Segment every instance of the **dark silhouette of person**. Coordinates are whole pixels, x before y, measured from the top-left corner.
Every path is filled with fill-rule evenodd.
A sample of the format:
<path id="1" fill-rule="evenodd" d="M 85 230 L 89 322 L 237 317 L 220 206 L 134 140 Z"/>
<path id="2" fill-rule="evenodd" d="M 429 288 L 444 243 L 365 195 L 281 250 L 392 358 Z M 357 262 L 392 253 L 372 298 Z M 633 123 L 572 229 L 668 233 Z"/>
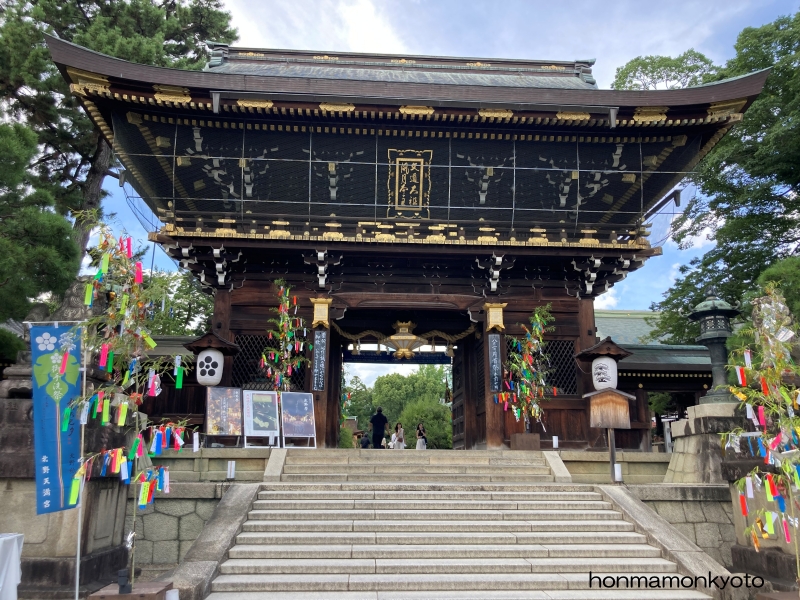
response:
<path id="1" fill-rule="evenodd" d="M 375 449 L 381 449 L 383 440 L 385 435 L 388 431 L 388 419 L 383 415 L 381 407 L 377 407 L 376 414 L 371 417 L 369 429 L 372 433 L 372 444 Z"/>

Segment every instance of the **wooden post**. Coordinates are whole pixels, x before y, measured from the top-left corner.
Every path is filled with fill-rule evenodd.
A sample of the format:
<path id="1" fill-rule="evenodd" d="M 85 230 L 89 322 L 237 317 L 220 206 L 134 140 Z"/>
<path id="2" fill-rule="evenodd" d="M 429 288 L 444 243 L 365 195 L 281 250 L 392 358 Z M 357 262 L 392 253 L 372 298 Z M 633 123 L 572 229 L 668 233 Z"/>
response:
<path id="1" fill-rule="evenodd" d="M 648 393 L 643 389 L 639 388 L 634 392 L 637 399 L 637 420 L 642 423 L 650 424 L 651 416 L 649 406 Z M 640 450 L 646 452 L 652 452 L 651 428 L 648 425 L 648 428 L 640 430 Z"/>
<path id="2" fill-rule="evenodd" d="M 505 413 L 493 401 L 493 393 L 491 387 L 490 354 L 490 335 L 500 335 L 501 343 L 503 335 L 501 332 L 489 330 L 487 326 L 484 331 L 483 356 L 483 371 L 484 389 L 482 390 L 485 412 L 486 434 L 486 449 L 496 449 L 504 447 L 505 420 Z"/>
<path id="3" fill-rule="evenodd" d="M 608 441 L 610 456 L 610 466 L 611 482 L 615 484 L 615 468 L 616 462 L 615 439 L 615 432 L 613 428 L 610 428 L 607 430 L 608 434 Z"/>
<path id="4" fill-rule="evenodd" d="M 579 336 L 576 342 L 576 353 L 591 347 L 596 343 L 595 321 L 593 299 L 578 299 L 578 320 Z M 585 437 L 590 447 L 602 446 L 602 429 L 590 428 L 590 405 L 587 401 L 585 411 Z M 594 390 L 590 369 L 577 369 L 577 387 L 579 397 Z"/>
<path id="5" fill-rule="evenodd" d="M 233 336 L 230 331 L 231 309 L 231 292 L 226 289 L 217 289 L 214 298 L 214 310 L 212 320 L 212 329 L 217 335 L 226 340 L 233 342 Z M 233 356 L 225 356 L 223 364 L 223 373 L 220 386 L 230 386 L 232 380 L 233 360 Z"/>

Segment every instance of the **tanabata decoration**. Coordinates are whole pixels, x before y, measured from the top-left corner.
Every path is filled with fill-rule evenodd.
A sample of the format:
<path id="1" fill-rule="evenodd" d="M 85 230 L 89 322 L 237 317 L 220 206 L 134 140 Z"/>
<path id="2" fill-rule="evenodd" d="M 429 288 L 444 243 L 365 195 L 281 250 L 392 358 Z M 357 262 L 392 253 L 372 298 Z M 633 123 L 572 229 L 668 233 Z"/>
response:
<path id="1" fill-rule="evenodd" d="M 268 382 L 269 387 L 277 391 L 291 391 L 291 376 L 311 362 L 306 356 L 306 350 L 313 351 L 313 344 L 306 341 L 307 326 L 304 318 L 297 316 L 298 306 L 298 298 L 290 294 L 291 289 L 284 280 L 278 279 L 273 284 L 277 291 L 278 307 L 271 309 L 277 316 L 268 320 L 272 326 L 268 331 L 267 346 L 261 354 L 260 367 Z"/>
<path id="2" fill-rule="evenodd" d="M 557 396 L 557 388 L 547 385 L 547 376 L 550 371 L 549 359 L 545 351 L 544 334 L 554 329 L 547 324 L 554 320 L 549 311 L 549 304 L 535 310 L 529 319 L 529 325 L 520 325 L 525 333 L 518 338 L 511 338 L 511 343 L 503 373 L 503 391 L 495 394 L 493 399 L 496 404 L 502 404 L 504 411 L 512 410 L 517 421 L 523 418 L 526 424 L 526 432 L 530 427 L 531 421 L 541 421 L 542 413 L 542 403 L 550 396 Z"/>
<path id="3" fill-rule="evenodd" d="M 737 481 L 740 509 L 746 524 L 745 533 L 757 552 L 763 539 L 775 539 L 786 544 L 793 544 L 792 553 L 798 554 L 798 517 L 800 513 L 800 422 L 798 415 L 798 390 L 795 383 L 800 379 L 800 371 L 791 356 L 792 345 L 798 343 L 797 329 L 783 297 L 777 287 L 771 284 L 766 286 L 764 295 L 753 300 L 752 327 L 742 327 L 737 333 L 755 348 L 746 347 L 733 352 L 733 361 L 745 363 L 730 365 L 738 384 L 730 387 L 730 391 L 741 403 L 747 417 L 749 431 L 739 428 L 721 435 L 722 453 L 749 458 L 762 458 L 764 463 Z"/>

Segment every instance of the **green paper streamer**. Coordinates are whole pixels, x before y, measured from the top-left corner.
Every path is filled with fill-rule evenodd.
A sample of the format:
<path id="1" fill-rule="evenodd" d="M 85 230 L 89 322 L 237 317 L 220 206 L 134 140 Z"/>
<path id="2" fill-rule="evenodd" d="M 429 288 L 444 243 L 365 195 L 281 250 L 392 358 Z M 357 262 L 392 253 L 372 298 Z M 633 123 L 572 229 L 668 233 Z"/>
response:
<path id="1" fill-rule="evenodd" d="M 140 439 L 137 435 L 137 438 L 135 439 L 130 451 L 129 450 L 128 459 L 129 461 L 133 461 L 135 459 L 136 455 L 140 442 Z"/>
<path id="2" fill-rule="evenodd" d="M 68 430 L 71 411 L 71 409 L 68 405 L 63 412 L 61 432 L 65 432 Z"/>
<path id="3" fill-rule="evenodd" d="M 110 398 L 105 398 L 104 400 L 102 414 L 102 423 L 103 425 L 107 424 L 109 420 L 109 416 Z"/>
<path id="4" fill-rule="evenodd" d="M 86 285 L 84 302 L 87 306 L 92 304 L 93 289 L 93 285 L 91 283 L 87 283 Z"/>
<path id="5" fill-rule="evenodd" d="M 69 505 L 75 505 L 77 502 L 80 489 L 81 478 L 73 478 L 72 483 L 69 500 Z"/>
<path id="6" fill-rule="evenodd" d="M 176 381 L 176 389 L 182 389 L 183 381 L 183 367 L 178 367 L 177 372 L 178 370 Z"/>
<path id="7" fill-rule="evenodd" d="M 124 312 L 127 306 L 129 298 L 129 294 L 123 294 L 122 299 L 120 307 L 120 312 Z"/>
<path id="8" fill-rule="evenodd" d="M 108 254 L 104 254 L 102 258 L 101 267 L 101 272 L 103 273 L 108 273 L 110 255 Z"/>
<path id="9" fill-rule="evenodd" d="M 109 351 L 107 359 L 107 372 L 111 373 L 113 370 L 113 365 L 114 355 L 113 351 Z"/>
<path id="10" fill-rule="evenodd" d="M 97 417 L 97 413 L 99 401 L 97 394 L 92 399 L 93 407 L 92 418 L 96 418 Z"/>
<path id="11" fill-rule="evenodd" d="M 126 370 L 123 378 L 122 385 L 123 387 L 126 386 L 129 380 L 130 372 L 129 368 L 128 370 Z"/>

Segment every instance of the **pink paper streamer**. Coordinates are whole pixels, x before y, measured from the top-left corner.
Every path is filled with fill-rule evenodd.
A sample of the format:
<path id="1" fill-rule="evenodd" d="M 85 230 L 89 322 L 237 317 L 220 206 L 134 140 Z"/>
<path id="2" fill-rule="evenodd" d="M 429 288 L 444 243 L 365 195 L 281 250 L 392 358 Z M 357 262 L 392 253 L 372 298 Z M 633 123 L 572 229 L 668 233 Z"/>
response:
<path id="1" fill-rule="evenodd" d="M 62 360 L 59 372 L 60 376 L 65 374 L 69 358 L 69 352 L 65 352 L 62 358 Z"/>
<path id="2" fill-rule="evenodd" d="M 791 541 L 788 524 L 786 520 L 784 519 L 783 518 L 782 524 L 785 536 L 786 544 L 791 543 Z"/>
<path id="3" fill-rule="evenodd" d="M 138 284 L 143 284 L 142 266 L 141 262 L 137 262 L 135 266 L 135 283 Z"/>
<path id="4" fill-rule="evenodd" d="M 132 258 L 132 238 L 128 237 L 126 241 L 126 246 L 127 256 L 128 258 Z"/>
<path id="5" fill-rule="evenodd" d="M 761 426 L 765 426 L 765 410 L 763 406 L 759 406 L 758 409 L 758 416 L 759 422 Z"/>
<path id="6" fill-rule="evenodd" d="M 99 366 L 103 367 L 107 366 L 107 360 L 108 356 L 109 348 L 108 344 L 102 344 L 101 349 L 101 353 L 99 362 Z"/>

